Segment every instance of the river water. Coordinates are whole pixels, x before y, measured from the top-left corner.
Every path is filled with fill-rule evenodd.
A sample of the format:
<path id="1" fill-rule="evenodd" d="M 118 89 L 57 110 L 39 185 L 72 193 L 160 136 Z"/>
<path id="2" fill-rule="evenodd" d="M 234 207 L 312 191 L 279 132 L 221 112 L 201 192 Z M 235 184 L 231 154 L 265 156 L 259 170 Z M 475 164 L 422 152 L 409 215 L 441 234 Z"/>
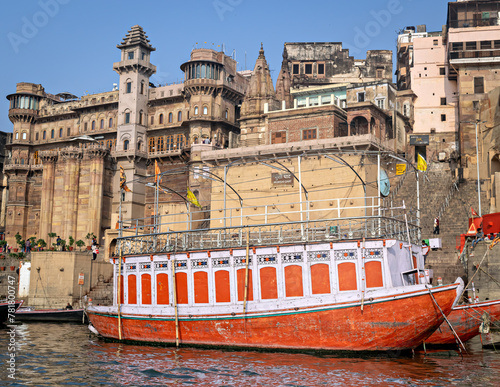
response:
<path id="1" fill-rule="evenodd" d="M 456 351 L 416 352 L 414 356 L 401 356 L 397 353 L 381 353 L 374 356 L 317 355 L 294 353 L 281 353 L 180 348 L 145 346 L 106 342 L 90 334 L 86 325 L 70 324 L 31 323 L 15 325 L 15 334 L 10 327 L 0 327 L 0 386 L 147 386 L 170 385 L 231 386 L 380 386 L 443 385 L 472 386 L 498 386 L 500 382 L 500 350 L 482 350 L 478 337 L 466 344 L 469 354 L 462 356 Z M 11 353 L 15 353 L 15 372 L 8 366 Z M 9 347 L 11 341 L 15 346 Z"/>

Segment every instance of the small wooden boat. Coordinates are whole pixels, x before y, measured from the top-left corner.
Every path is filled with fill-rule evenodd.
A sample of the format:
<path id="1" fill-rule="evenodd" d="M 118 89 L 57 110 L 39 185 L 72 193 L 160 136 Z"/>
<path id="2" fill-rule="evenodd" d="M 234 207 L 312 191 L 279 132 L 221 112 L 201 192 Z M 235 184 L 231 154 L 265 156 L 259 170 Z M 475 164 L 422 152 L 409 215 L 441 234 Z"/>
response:
<path id="1" fill-rule="evenodd" d="M 15 315 L 16 321 L 31 322 L 75 322 L 84 323 L 84 309 L 44 309 L 36 310 L 30 307 L 25 308 L 21 308 L 16 311 Z"/>
<path id="2" fill-rule="evenodd" d="M 465 342 L 479 334 L 479 329 L 482 322 L 482 318 L 483 313 L 489 313 L 491 321 L 500 320 L 500 300 L 494 300 L 490 301 L 485 301 L 477 303 L 455 306 L 448 317 L 448 319 L 456 333 L 462 342 Z M 456 338 L 446 322 L 443 323 L 425 342 L 426 344 L 439 345 L 448 345 L 456 343 Z"/>
<path id="3" fill-rule="evenodd" d="M 7 301 L 4 301 L 0 302 L 0 324 L 4 323 L 5 322 L 9 319 L 9 314 L 13 316 L 14 316 L 14 311 L 16 310 L 22 305 L 23 301 L 15 301 L 11 302 Z M 11 322 L 15 322 L 13 321 L 8 321 Z"/>

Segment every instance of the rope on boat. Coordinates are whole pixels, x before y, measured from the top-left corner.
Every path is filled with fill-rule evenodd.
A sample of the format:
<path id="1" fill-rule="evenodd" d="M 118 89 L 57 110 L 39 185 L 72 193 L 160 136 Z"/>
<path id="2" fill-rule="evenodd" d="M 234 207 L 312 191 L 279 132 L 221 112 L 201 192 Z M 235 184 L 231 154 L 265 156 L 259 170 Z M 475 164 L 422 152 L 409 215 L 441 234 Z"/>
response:
<path id="1" fill-rule="evenodd" d="M 497 280 L 482 268 L 479 267 L 475 270 L 480 270 L 482 271 L 493 280 L 496 284 L 500 286 L 500 282 Z"/>
<path id="2" fill-rule="evenodd" d="M 361 312 L 363 312 L 364 306 L 365 292 L 366 286 L 366 282 L 365 263 L 365 258 L 366 252 L 365 243 L 365 239 L 363 236 L 362 245 L 362 288 L 361 293 L 362 291 L 361 306 Z"/>
<path id="3" fill-rule="evenodd" d="M 246 308 L 248 293 L 248 289 L 249 269 L 249 230 L 247 227 L 246 234 L 246 258 L 245 279 L 244 300 L 243 306 L 243 310 L 244 318 L 246 315 Z"/>
<path id="4" fill-rule="evenodd" d="M 176 274 L 175 267 L 175 259 L 176 255 L 174 249 L 174 255 L 173 259 L 171 263 L 172 265 L 172 270 L 173 292 L 174 309 L 175 315 L 175 321 L 176 341 L 176 347 L 179 347 L 179 324 L 178 313 L 177 292 Z"/>
<path id="5" fill-rule="evenodd" d="M 120 244 L 120 250 L 119 261 L 118 268 L 119 266 L 118 277 L 118 292 L 117 296 L 118 302 L 117 301 L 118 325 L 118 330 L 119 340 L 122 340 L 121 318 L 121 293 L 122 279 L 121 275 L 122 255 L 122 249 Z"/>
<path id="6" fill-rule="evenodd" d="M 477 267 L 477 268 L 471 279 L 470 279 L 468 283 L 464 288 L 458 300 L 462 299 L 463 296 L 465 292 L 469 287 L 469 286 L 477 273 L 479 272 L 479 269 L 484 260 L 488 254 L 490 250 L 494 245 L 490 245 L 490 248 L 486 250 L 485 254 L 484 254 L 482 259 Z"/>
<path id="7" fill-rule="evenodd" d="M 452 325 L 449 321 L 446 316 L 443 312 L 441 308 L 437 302 L 430 288 L 428 289 L 429 293 L 433 301 L 438 308 L 440 312 L 444 318 L 450 329 L 454 335 L 457 341 L 466 353 L 467 353 L 467 351 L 464 345 L 457 334 Z"/>

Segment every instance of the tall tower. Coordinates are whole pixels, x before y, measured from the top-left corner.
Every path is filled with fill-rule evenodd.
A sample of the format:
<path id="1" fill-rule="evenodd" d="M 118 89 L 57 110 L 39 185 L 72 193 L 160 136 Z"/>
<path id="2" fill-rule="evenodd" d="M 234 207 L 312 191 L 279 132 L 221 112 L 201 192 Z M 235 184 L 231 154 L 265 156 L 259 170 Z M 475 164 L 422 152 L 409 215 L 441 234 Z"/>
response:
<path id="1" fill-rule="evenodd" d="M 293 99 L 290 92 L 291 84 L 291 77 L 288 65 L 288 55 L 285 42 L 283 53 L 282 67 L 280 71 L 276 85 L 276 95 L 279 101 L 281 101 L 282 107 L 289 109 L 293 107 Z"/>
<path id="2" fill-rule="evenodd" d="M 272 81 L 268 64 L 264 54 L 263 44 L 261 47 L 250 81 L 250 85 L 242 103 L 240 123 L 241 133 L 241 144 L 244 146 L 253 146 L 266 144 L 270 143 L 265 131 L 267 115 L 268 111 L 279 110 L 280 104 L 277 98 Z"/>
<path id="3" fill-rule="evenodd" d="M 30 201 L 32 195 L 30 195 L 38 179 L 38 184 L 41 176 L 38 160 L 35 154 L 32 154 L 32 145 L 34 138 L 34 126 L 39 114 L 39 105 L 45 94 L 43 86 L 30 83 L 17 83 L 16 93 L 7 96 L 10 102 L 9 118 L 13 124 L 12 142 L 8 146 L 12 153 L 11 162 L 5 164 L 4 169 L 9 178 L 9 187 L 8 200 L 4 201 L 6 217 L 5 228 L 10 230 L 6 236 L 9 245 L 16 245 L 14 236 L 17 232 L 25 239 L 37 233 L 40 213 L 33 209 L 34 205 Z"/>
<path id="4" fill-rule="evenodd" d="M 116 46 L 121 50 L 121 61 L 113 64 L 113 69 L 120 75 L 117 135 L 115 156 L 118 164 L 124 168 L 129 188 L 133 191 L 122 196 L 122 214 L 124 220 L 138 218 L 142 218 L 144 214 L 144 182 L 138 183 L 133 181 L 146 175 L 146 165 L 147 159 L 146 138 L 148 110 L 148 89 L 150 76 L 156 72 L 156 67 L 150 63 L 151 52 L 156 50 L 150 44 L 145 32 L 139 25 L 135 25 L 128 32 L 121 44 Z M 115 174 L 115 187 L 119 187 L 119 174 Z M 116 207 L 119 203 L 120 199 L 118 195 L 114 201 Z"/>

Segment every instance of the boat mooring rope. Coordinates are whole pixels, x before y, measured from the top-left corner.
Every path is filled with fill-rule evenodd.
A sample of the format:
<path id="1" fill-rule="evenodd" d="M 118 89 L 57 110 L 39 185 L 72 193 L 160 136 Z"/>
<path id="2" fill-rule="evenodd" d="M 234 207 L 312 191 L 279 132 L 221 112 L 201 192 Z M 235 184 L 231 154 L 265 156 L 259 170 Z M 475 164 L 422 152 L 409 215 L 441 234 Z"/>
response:
<path id="1" fill-rule="evenodd" d="M 429 289 L 429 293 L 433 301 L 438 308 L 455 337 L 457 341 L 460 345 L 459 348 L 462 347 L 465 352 L 466 354 L 467 352 L 467 351 L 464 345 L 457 334 L 452 325 L 449 321 L 446 316 L 443 312 L 441 308 L 437 302 L 430 288 Z"/>

